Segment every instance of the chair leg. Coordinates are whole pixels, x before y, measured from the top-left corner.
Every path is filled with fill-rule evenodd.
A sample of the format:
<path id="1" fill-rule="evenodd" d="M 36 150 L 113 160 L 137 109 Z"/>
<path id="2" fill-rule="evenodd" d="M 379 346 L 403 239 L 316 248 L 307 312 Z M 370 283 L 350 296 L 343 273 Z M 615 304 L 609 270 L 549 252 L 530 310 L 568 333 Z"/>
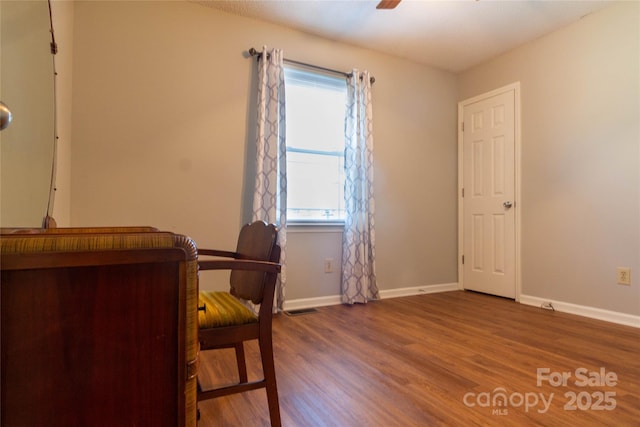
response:
<path id="1" fill-rule="evenodd" d="M 264 377 L 266 385 L 266 391 L 269 409 L 271 425 L 273 427 L 281 427 L 281 421 L 279 403 L 273 355 L 273 347 L 271 339 L 260 339 L 259 342 L 262 364 L 264 373 Z"/>
<path id="2" fill-rule="evenodd" d="M 235 347 L 236 358 L 240 383 L 244 383 L 248 382 L 248 377 L 247 372 L 246 361 L 244 351 L 244 347 L 242 342 L 235 344 L 234 349 Z"/>

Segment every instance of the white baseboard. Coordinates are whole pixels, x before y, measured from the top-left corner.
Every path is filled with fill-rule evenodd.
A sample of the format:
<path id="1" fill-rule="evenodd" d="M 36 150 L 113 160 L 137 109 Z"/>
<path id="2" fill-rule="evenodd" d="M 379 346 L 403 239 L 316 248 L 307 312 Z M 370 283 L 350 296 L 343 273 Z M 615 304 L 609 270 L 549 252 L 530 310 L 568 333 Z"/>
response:
<path id="1" fill-rule="evenodd" d="M 458 283 L 451 283 L 447 284 L 442 284 L 403 288 L 384 290 L 380 290 L 380 298 L 384 299 L 433 293 L 459 290 Z M 342 304 L 341 295 L 333 295 L 331 296 L 286 300 L 283 305 L 283 310 L 294 310 Z"/>
<path id="2" fill-rule="evenodd" d="M 519 301 L 522 304 L 533 306 L 540 307 L 545 303 L 551 303 L 556 311 L 573 314 L 624 325 L 640 328 L 640 316 L 606 310 L 588 306 L 583 306 L 565 302 L 552 300 L 521 294 Z"/>
<path id="3" fill-rule="evenodd" d="M 446 284 L 441 284 L 412 287 L 401 288 L 385 290 L 380 290 L 380 295 L 381 299 L 393 298 L 407 296 L 444 292 L 460 290 L 459 289 L 458 283 L 450 283 Z"/>
<path id="4" fill-rule="evenodd" d="M 333 305 L 337 305 L 341 304 L 341 295 L 333 295 L 331 296 L 320 297 L 310 298 L 306 298 L 290 300 L 285 300 L 283 307 L 284 311 L 290 310 L 294 310 L 327 306 Z"/>

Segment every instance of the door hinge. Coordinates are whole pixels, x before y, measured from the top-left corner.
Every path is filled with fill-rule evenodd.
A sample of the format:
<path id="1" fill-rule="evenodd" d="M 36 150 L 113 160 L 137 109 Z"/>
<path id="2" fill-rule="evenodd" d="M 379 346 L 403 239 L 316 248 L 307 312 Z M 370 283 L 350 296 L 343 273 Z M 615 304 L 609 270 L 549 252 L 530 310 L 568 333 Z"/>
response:
<path id="1" fill-rule="evenodd" d="M 464 188 L 462 188 L 461 191 L 461 197 L 465 198 L 464 197 Z"/>
<path id="2" fill-rule="evenodd" d="M 465 261 L 465 258 L 463 254 L 461 258 L 461 260 L 463 265 L 464 265 Z"/>
<path id="3" fill-rule="evenodd" d="M 461 122 L 461 131 L 464 132 L 464 122 Z"/>

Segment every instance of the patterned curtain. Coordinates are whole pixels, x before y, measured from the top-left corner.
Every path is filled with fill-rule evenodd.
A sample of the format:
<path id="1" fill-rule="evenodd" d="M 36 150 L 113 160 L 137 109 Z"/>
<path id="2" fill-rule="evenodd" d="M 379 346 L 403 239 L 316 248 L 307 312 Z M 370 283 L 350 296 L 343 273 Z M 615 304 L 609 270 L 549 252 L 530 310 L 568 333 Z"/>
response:
<path id="1" fill-rule="evenodd" d="M 342 274 L 342 301 L 349 304 L 358 303 L 365 303 L 370 300 L 379 298 L 375 270 L 375 242 L 374 219 L 375 208 L 373 190 L 373 148 L 372 125 L 371 86 L 369 73 L 365 70 L 361 74 L 355 68 L 347 81 L 347 112 L 345 126 L 345 227 L 343 237 Z"/>
<path id="2" fill-rule="evenodd" d="M 286 168 L 285 119 L 285 92 L 283 62 L 283 54 L 281 50 L 274 49 L 268 52 L 265 45 L 258 63 L 258 112 L 257 135 L 256 180 L 253 204 L 253 221 L 261 220 L 278 225 L 278 242 L 282 249 L 281 258 L 282 269 L 278 279 L 274 301 L 274 311 L 282 310 L 285 294 L 286 272 L 286 203 L 287 197 Z"/>

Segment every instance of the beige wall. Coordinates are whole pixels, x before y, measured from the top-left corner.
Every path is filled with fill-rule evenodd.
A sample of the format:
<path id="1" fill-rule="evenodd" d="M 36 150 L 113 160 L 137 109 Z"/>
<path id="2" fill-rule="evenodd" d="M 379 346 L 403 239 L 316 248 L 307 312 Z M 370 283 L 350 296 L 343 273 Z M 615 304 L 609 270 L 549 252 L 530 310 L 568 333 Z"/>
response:
<path id="1" fill-rule="evenodd" d="M 640 55 L 640 2 L 626 2 L 590 15 L 574 24 L 463 73 L 459 77 L 459 101 L 516 81 L 521 81 L 522 115 L 522 193 L 519 206 L 522 210 L 522 292 L 527 295 L 636 315 L 640 314 Z M 616 267 L 632 267 L 632 286 L 616 285 Z"/>
<path id="2" fill-rule="evenodd" d="M 252 187 L 251 179 L 246 179 L 247 147 L 253 139 L 254 113 L 253 107 L 255 62 L 243 55 L 249 47 L 281 47 L 288 58 L 346 71 L 354 67 L 369 69 L 376 78 L 373 94 L 374 102 L 377 250 L 377 271 L 381 290 L 457 282 L 456 251 L 456 116 L 457 84 L 455 75 L 368 50 L 341 44 L 262 22 L 226 14 L 188 2 L 94 2 L 75 3 L 73 90 L 71 219 L 74 226 L 147 224 L 192 236 L 201 247 L 233 247 L 240 224 L 247 219 L 246 189 Z M 339 273 L 323 273 L 324 258 L 332 258 L 338 266 L 341 248 L 339 233 L 290 233 L 287 297 L 306 298 L 336 295 L 339 291 Z M 205 283 L 204 288 L 216 288 L 215 284 Z"/>
<path id="3" fill-rule="evenodd" d="M 586 17 L 576 23 L 456 76 L 400 59 L 184 2 L 75 2 L 73 87 L 71 205 L 72 226 L 146 224 L 190 235 L 202 246 L 233 247 L 239 225 L 248 219 L 248 191 L 253 185 L 247 166 L 254 134 L 255 63 L 243 54 L 250 47 L 283 47 L 286 57 L 335 69 L 368 68 L 377 78 L 373 91 L 376 169 L 378 279 L 382 290 L 457 282 L 456 102 L 520 80 L 522 103 L 522 287 L 524 295 L 632 314 L 640 314 L 640 292 L 636 278 L 630 287 L 615 285 L 615 267 L 631 266 L 633 279 L 640 270 L 640 174 L 638 2 L 617 5 Z M 339 274 L 322 272 L 325 257 L 340 265 L 340 233 L 289 232 L 288 299 L 329 297 L 339 293 Z M 206 282 L 204 288 L 225 287 Z"/>

